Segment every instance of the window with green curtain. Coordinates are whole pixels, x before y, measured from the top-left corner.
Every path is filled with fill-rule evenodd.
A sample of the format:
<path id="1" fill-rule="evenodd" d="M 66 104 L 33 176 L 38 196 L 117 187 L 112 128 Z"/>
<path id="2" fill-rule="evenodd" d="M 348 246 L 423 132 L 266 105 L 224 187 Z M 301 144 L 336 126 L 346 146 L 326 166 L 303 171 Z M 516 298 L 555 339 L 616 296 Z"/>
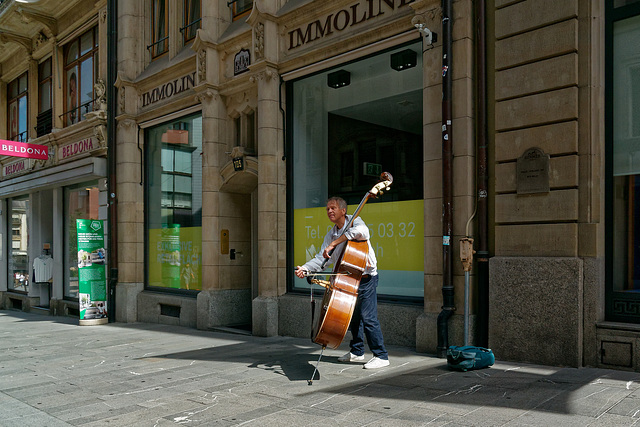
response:
<path id="1" fill-rule="evenodd" d="M 169 290 L 198 291 L 202 286 L 201 266 L 202 244 L 202 116 L 198 114 L 181 118 L 147 129 L 145 134 L 146 146 L 146 233 L 147 287 L 160 288 Z"/>

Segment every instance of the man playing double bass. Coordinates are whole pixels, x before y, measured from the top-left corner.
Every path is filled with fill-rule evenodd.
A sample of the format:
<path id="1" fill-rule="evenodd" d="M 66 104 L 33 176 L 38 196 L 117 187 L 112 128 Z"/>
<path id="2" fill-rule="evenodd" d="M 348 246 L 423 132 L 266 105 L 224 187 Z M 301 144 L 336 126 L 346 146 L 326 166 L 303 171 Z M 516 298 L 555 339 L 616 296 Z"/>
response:
<path id="1" fill-rule="evenodd" d="M 352 334 L 352 339 L 350 343 L 350 352 L 338 358 L 339 362 L 359 362 L 364 360 L 364 336 L 374 357 L 364 364 L 364 369 L 372 369 L 384 367 L 389 365 L 388 355 L 377 315 L 377 293 L 376 289 L 378 284 L 377 263 L 375 253 L 369 241 L 370 235 L 369 229 L 361 218 L 357 217 L 350 228 L 343 233 L 343 229 L 348 223 L 351 217 L 347 213 L 347 204 L 345 200 L 339 197 L 333 197 L 327 200 L 326 210 L 329 220 L 336 225 L 327 232 L 320 250 L 315 257 L 303 265 L 296 267 L 295 273 L 299 278 L 303 278 L 309 273 L 320 271 L 325 262 L 325 258 L 329 258 L 328 265 L 336 262 L 346 241 L 351 240 L 367 241 L 368 245 L 367 265 L 358 288 L 358 296 L 349 328 Z"/>

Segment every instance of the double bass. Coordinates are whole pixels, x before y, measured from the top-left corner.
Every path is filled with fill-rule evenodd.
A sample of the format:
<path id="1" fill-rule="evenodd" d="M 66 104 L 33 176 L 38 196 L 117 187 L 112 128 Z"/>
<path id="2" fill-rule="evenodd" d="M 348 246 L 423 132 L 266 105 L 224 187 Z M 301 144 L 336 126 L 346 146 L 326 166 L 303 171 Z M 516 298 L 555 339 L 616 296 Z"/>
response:
<path id="1" fill-rule="evenodd" d="M 322 346 L 323 350 L 326 346 L 335 349 L 341 344 L 348 329 L 354 310 L 358 294 L 358 288 L 367 265 L 368 241 L 360 241 L 348 240 L 344 245 L 330 277 L 329 281 L 312 278 L 312 276 L 326 274 L 322 273 L 310 274 L 307 278 L 309 283 L 317 284 L 325 288 L 319 315 L 312 329 L 312 341 Z M 392 174 L 384 171 L 380 177 L 380 181 L 372 189 L 367 192 L 344 228 L 341 235 L 352 226 L 353 222 L 359 215 L 366 202 L 371 198 L 376 198 L 383 193 L 383 190 L 389 190 L 393 180 Z"/>

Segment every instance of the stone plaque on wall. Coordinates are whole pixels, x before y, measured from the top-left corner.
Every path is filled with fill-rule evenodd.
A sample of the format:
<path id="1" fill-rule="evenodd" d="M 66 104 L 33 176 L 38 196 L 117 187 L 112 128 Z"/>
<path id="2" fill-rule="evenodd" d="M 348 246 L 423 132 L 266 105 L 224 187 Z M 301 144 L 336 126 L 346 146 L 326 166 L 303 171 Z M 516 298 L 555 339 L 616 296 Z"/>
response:
<path id="1" fill-rule="evenodd" d="M 549 180 L 549 162 L 550 158 L 549 154 L 544 153 L 541 149 L 533 147 L 525 151 L 521 157 L 517 159 L 516 173 L 517 189 L 517 194 L 523 194 L 546 193 L 550 191 Z"/>

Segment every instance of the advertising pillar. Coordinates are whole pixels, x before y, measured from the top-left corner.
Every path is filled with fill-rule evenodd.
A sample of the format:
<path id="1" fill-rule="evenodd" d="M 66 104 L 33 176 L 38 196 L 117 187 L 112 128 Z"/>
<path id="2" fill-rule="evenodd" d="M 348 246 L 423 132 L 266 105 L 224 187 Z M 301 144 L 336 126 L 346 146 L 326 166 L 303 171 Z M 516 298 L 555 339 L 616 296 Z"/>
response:
<path id="1" fill-rule="evenodd" d="M 80 325 L 92 325 L 108 323 L 107 312 L 106 262 L 106 251 L 104 247 L 104 221 L 76 219 L 77 234 L 79 285 Z"/>

